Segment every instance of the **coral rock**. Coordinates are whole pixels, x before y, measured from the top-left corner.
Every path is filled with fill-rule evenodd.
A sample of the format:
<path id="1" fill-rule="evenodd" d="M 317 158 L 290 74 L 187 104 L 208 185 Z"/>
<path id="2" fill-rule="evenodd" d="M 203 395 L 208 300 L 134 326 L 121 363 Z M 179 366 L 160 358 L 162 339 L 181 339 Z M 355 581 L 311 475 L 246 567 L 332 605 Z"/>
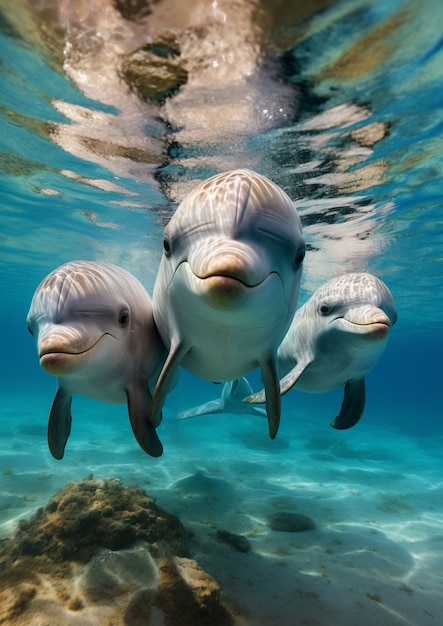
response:
<path id="1" fill-rule="evenodd" d="M 241 552 L 245 553 L 249 552 L 251 546 L 248 538 L 242 535 L 236 534 L 226 530 L 220 529 L 216 533 L 218 539 L 229 545 L 235 549 Z"/>
<path id="2" fill-rule="evenodd" d="M 96 480 L 89 478 L 82 481 L 69 483 L 30 519 L 21 521 L 14 535 L 0 544 L 0 625 L 25 626 L 32 624 L 58 624 L 62 626 L 118 624 L 129 626 L 145 626 L 151 623 L 161 623 L 167 626 L 205 626 L 227 626 L 233 623 L 230 613 L 221 600 L 219 584 L 191 559 L 187 545 L 187 534 L 179 519 L 163 510 L 141 488 L 124 486 L 119 480 Z"/>
<path id="3" fill-rule="evenodd" d="M 233 624 L 233 620 L 226 608 L 220 600 L 220 588 L 216 580 L 198 566 L 194 560 L 183 558 L 173 558 L 175 559 L 160 562 L 160 576 L 159 605 L 166 614 L 165 626 L 213 626 L 226 626 Z"/>

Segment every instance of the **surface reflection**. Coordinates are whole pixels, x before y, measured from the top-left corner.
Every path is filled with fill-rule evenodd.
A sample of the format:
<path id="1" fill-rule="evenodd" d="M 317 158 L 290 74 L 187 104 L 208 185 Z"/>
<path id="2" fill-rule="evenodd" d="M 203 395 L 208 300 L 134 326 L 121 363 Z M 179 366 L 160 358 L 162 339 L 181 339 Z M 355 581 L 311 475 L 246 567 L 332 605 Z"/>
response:
<path id="1" fill-rule="evenodd" d="M 14 51 L 4 48 L 5 77 L 1 111 L 7 123 L 40 143 L 27 151 L 28 142 L 14 140 L 14 150 L 5 149 L 0 168 L 4 173 L 32 181 L 32 196 L 43 196 L 52 208 L 65 206 L 67 198 L 76 206 L 86 225 L 120 231 L 128 218 L 113 212 L 111 207 L 149 212 L 147 230 L 160 231 L 186 193 L 201 180 L 221 171 L 245 166 L 267 175 L 286 190 L 300 210 L 310 248 L 305 273 L 307 292 L 337 273 L 367 270 L 370 265 L 383 275 L 387 247 L 397 244 L 392 234 L 401 238 L 418 213 L 430 210 L 439 194 L 435 175 L 441 165 L 441 134 L 436 129 L 441 102 L 436 79 L 440 76 L 442 55 L 438 29 L 428 15 L 442 10 L 439 3 L 427 0 L 422 7 L 408 0 L 385 3 L 344 0 L 301 3 L 236 0 L 179 3 L 174 0 L 137 2 L 101 0 L 66 2 L 59 0 L 21 0 L 13 6 L 2 2 L 3 33 L 13 42 L 34 54 L 35 73 L 23 63 L 13 68 L 7 60 Z M 108 261 L 119 262 L 124 258 L 98 236 L 94 246 L 97 255 L 106 252 Z M 426 193 L 421 210 L 410 198 Z M 23 106 L 22 85 L 34 107 Z M 40 85 L 38 75 L 44 63 L 48 77 Z M 141 257 L 141 248 L 131 258 Z M 50 143 L 63 150 L 57 153 Z"/>

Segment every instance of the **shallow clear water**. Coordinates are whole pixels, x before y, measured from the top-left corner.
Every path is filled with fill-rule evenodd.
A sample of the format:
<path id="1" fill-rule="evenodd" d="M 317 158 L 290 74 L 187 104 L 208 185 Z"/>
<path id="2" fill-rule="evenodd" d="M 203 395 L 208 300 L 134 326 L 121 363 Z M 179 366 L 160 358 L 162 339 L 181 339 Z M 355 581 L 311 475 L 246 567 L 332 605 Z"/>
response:
<path id="1" fill-rule="evenodd" d="M 165 100 L 144 100 L 123 81 L 115 66 L 129 44 L 157 34 L 166 23 L 161 15 L 144 31 L 123 19 L 111 30 L 102 3 L 90 3 L 92 19 L 80 21 L 82 2 L 58 14 L 55 4 L 0 2 L 0 188 L 1 210 L 0 257 L 3 397 L 0 426 L 0 530 L 8 535 L 20 518 L 31 514 L 68 480 L 88 476 L 115 477 L 144 488 L 195 532 L 193 549 L 198 561 L 218 579 L 227 598 L 247 607 L 250 624 L 293 623 L 345 624 L 437 624 L 443 608 L 443 538 L 441 353 L 443 349 L 442 320 L 443 77 L 442 2 L 412 0 L 318 2 L 318 9 L 265 7 L 262 22 L 266 62 L 247 72 L 223 50 L 203 51 L 214 69 L 199 77 L 199 58 L 192 59 L 187 83 Z M 341 390 L 315 396 L 294 392 L 285 397 L 281 429 L 275 442 L 268 441 L 266 424 L 256 417 L 224 415 L 177 422 L 176 412 L 219 396 L 220 388 L 183 373 L 177 387 L 168 397 L 160 430 L 166 453 L 159 459 L 148 458 L 135 444 L 124 406 L 106 406 L 77 396 L 73 410 L 73 430 L 63 462 L 53 460 L 46 447 L 46 421 L 56 382 L 41 371 L 24 321 L 34 289 L 47 272 L 70 259 L 85 258 L 114 262 L 133 272 L 151 292 L 161 253 L 162 228 L 181 198 L 196 182 L 216 172 L 246 165 L 270 177 L 288 192 L 300 212 L 308 248 L 302 283 L 301 302 L 330 277 L 346 271 L 371 271 L 391 288 L 399 314 L 387 350 L 367 379 L 367 404 L 363 420 L 351 431 L 335 432 L 328 425 L 341 403 Z M 270 532 L 266 524 L 267 515 L 278 510 L 295 510 L 313 517 L 318 530 L 295 537 Z M 236 39 L 239 22 L 247 27 L 248 10 L 237 24 L 223 3 L 211 3 L 212 13 L 246 67 L 251 61 Z M 250 535 L 254 554 L 240 555 L 222 549 L 212 536 L 217 526 Z"/>

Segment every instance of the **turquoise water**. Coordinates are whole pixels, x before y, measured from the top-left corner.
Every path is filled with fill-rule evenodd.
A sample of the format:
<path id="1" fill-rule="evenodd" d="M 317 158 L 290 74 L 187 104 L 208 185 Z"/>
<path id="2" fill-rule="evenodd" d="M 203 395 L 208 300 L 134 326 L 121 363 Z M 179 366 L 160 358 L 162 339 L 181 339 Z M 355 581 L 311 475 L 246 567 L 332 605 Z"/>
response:
<path id="1" fill-rule="evenodd" d="M 219 580 L 226 598 L 247 607 L 250 624 L 438 624 L 443 607 L 442 375 L 443 113 L 443 4 L 437 0 L 343 1 L 319 3 L 318 10 L 277 10 L 268 28 L 265 69 L 223 89 L 223 77 L 200 86 L 197 67 L 191 66 L 187 84 L 163 101 L 144 101 L 121 80 L 113 65 L 124 47 L 114 33 L 98 28 L 101 12 L 83 25 L 70 16 L 4 0 L 0 4 L 0 188 L 1 210 L 0 261 L 2 352 L 2 400 L 0 428 L 0 531 L 9 535 L 19 519 L 30 515 L 69 480 L 87 476 L 114 477 L 143 487 L 194 531 L 193 548 L 197 560 Z M 342 390 L 316 396 L 293 392 L 284 397 L 281 429 L 275 442 L 268 441 L 266 423 L 253 416 L 222 415 L 178 422 L 177 412 L 219 396 L 221 389 L 184 373 L 166 403 L 160 434 L 166 452 L 159 460 L 148 457 L 137 447 L 123 406 L 107 406 L 77 396 L 73 408 L 73 429 L 63 462 L 53 460 L 46 446 L 46 422 L 56 382 L 41 370 L 25 321 L 32 294 L 42 278 L 61 263 L 78 258 L 112 261 L 134 273 L 151 293 L 160 257 L 163 226 L 186 191 L 210 174 L 245 165 L 268 176 L 288 192 L 299 211 L 308 245 L 300 302 L 330 277 L 346 271 L 369 271 L 380 277 L 392 291 L 399 315 L 384 356 L 367 378 L 367 405 L 361 422 L 350 431 L 334 432 L 328 425 L 340 407 Z M 268 531 L 266 515 L 288 508 L 312 516 L 318 529 L 299 538 Z M 219 526 L 250 535 L 254 553 L 245 556 L 223 551 L 210 533 Z M 195 123 L 195 110 L 204 124 Z"/>

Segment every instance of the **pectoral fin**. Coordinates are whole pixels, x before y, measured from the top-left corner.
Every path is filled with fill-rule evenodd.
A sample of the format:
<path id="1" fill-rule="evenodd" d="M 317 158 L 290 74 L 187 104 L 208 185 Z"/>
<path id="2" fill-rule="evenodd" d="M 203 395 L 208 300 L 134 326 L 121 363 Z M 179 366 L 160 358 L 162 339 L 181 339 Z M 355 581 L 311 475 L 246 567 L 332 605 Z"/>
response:
<path id="1" fill-rule="evenodd" d="M 155 428 L 149 420 L 148 415 L 151 403 L 151 395 L 145 380 L 130 382 L 125 390 L 127 395 L 129 416 L 134 435 L 141 448 L 149 455 L 155 457 L 161 456 L 163 452 L 163 447 L 159 439 Z"/>
<path id="2" fill-rule="evenodd" d="M 280 390 L 281 396 L 285 394 L 294 386 L 305 371 L 311 363 L 311 360 L 299 360 L 290 372 L 283 377 L 280 381 Z"/>
<path id="3" fill-rule="evenodd" d="M 266 409 L 268 422 L 269 432 L 271 439 L 275 438 L 277 434 L 280 422 L 281 406 L 281 400 L 276 361 L 276 357 L 272 357 L 267 361 L 261 363 L 262 381 L 263 381 L 266 398 Z"/>
<path id="4" fill-rule="evenodd" d="M 284 395 L 293 387 L 309 365 L 310 365 L 311 361 L 299 361 L 288 374 L 281 379 L 279 385 L 280 391 L 280 395 Z M 259 392 L 250 395 L 244 398 L 242 402 L 246 402 L 256 404 L 264 403 L 266 401 L 265 388 Z"/>
<path id="5" fill-rule="evenodd" d="M 50 413 L 48 425 L 48 443 L 49 449 L 53 457 L 59 460 L 63 458 L 66 444 L 70 434 L 72 420 L 71 413 L 72 395 L 64 389 L 59 387 L 54 398 Z"/>
<path id="6" fill-rule="evenodd" d="M 172 341 L 170 350 L 157 381 L 154 391 L 148 414 L 148 418 L 151 424 L 156 427 L 161 422 L 161 412 L 168 393 L 174 387 L 178 373 L 179 366 L 185 355 L 191 347 L 182 343 Z"/>
<path id="7" fill-rule="evenodd" d="M 365 378 L 349 381 L 345 385 L 344 397 L 341 409 L 339 415 L 331 422 L 331 426 L 336 429 L 347 429 L 353 427 L 360 419 L 363 413 L 365 405 Z"/>

